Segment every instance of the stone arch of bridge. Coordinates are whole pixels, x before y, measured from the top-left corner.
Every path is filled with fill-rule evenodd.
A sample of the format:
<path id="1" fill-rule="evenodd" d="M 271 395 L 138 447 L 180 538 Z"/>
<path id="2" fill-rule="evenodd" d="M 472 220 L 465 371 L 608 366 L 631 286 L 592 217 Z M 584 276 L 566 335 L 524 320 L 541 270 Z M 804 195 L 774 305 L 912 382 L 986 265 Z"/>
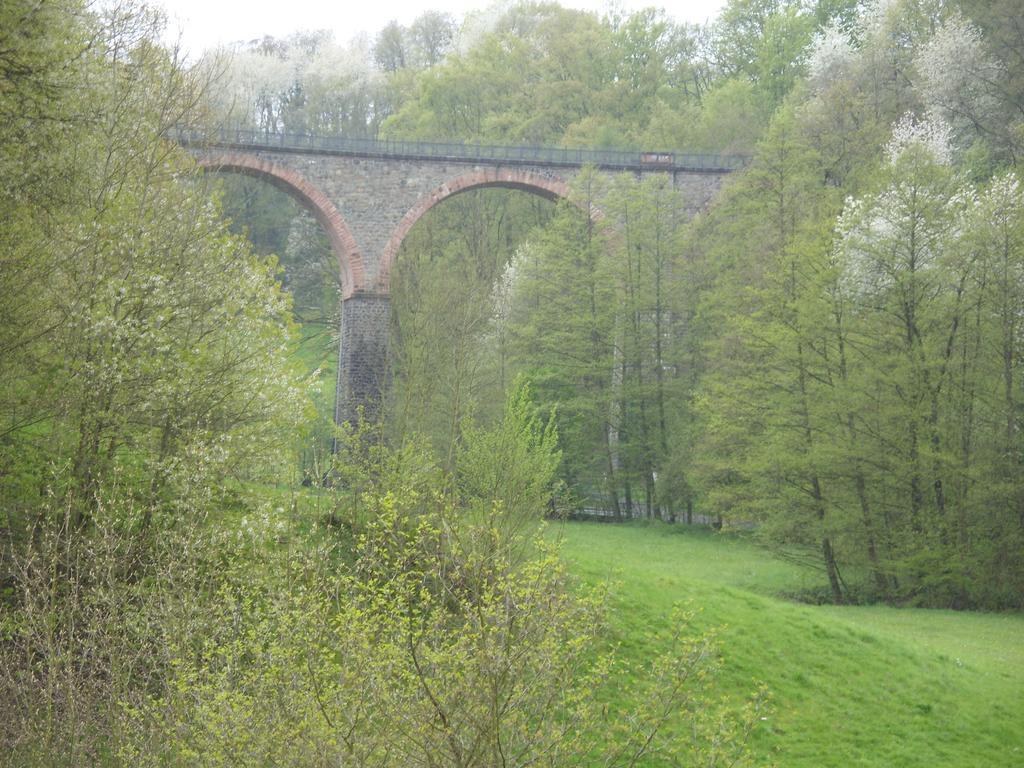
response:
<path id="1" fill-rule="evenodd" d="M 412 228 L 427 211 L 447 199 L 461 193 L 483 188 L 501 188 L 514 189 L 534 194 L 554 202 L 568 197 L 569 188 L 566 182 L 560 178 L 514 169 L 482 169 L 461 175 L 441 185 L 419 200 L 405 215 L 393 231 L 383 251 L 376 281 L 376 290 L 383 294 L 389 293 L 391 271 L 402 243 Z M 596 219 L 600 214 L 596 211 L 590 211 L 591 217 Z"/>
<path id="2" fill-rule="evenodd" d="M 333 252 L 338 260 L 342 279 L 342 299 L 348 299 L 355 293 L 363 291 L 367 285 L 362 255 L 356 241 L 337 208 L 325 195 L 301 175 L 295 171 L 254 155 L 239 153 L 225 153 L 202 158 L 197 161 L 199 166 L 206 171 L 236 173 L 261 179 L 290 195 L 311 212 L 326 233 Z"/>

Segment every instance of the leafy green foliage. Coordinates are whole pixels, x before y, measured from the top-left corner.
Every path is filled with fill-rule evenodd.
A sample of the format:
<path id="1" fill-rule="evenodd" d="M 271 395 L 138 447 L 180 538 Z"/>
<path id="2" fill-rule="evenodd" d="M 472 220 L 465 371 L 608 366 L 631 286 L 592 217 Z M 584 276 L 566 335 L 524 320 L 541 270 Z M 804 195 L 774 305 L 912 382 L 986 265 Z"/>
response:
<path id="1" fill-rule="evenodd" d="M 6 295 L 5 347 L 9 347 L 3 380 L 5 478 L 23 478 L 16 484 L 4 483 L 5 507 L 27 502 L 25 478 L 54 493 L 74 496 L 76 524 L 83 524 L 106 484 L 132 487 L 153 508 L 142 516 L 144 526 L 162 505 L 231 471 L 252 475 L 281 458 L 274 432 L 299 426 L 305 403 L 303 387 L 291 364 L 289 306 L 276 285 L 271 265 L 251 255 L 245 241 L 228 235 L 213 202 L 184 182 L 192 164 L 162 138 L 160 132 L 195 109 L 196 79 L 146 39 L 154 20 L 115 14 L 104 20 L 92 19 L 68 33 L 92 36 L 90 49 L 65 64 L 83 86 L 92 87 L 102 122 L 73 115 L 80 94 L 68 94 L 66 129 L 75 140 L 54 147 L 74 185 L 51 207 L 30 198 L 12 203 L 13 218 L 2 227 L 9 255 L 4 261 L 5 290 L 22 290 L 22 296 Z M 49 174 L 52 156 L 44 151 L 33 165 L 41 175 L 40 186 L 59 182 Z M 23 534 L 28 521 L 17 514 L 11 528 Z M 17 86 L 31 92 L 33 81 L 15 80 Z"/>
<path id="2" fill-rule="evenodd" d="M 77 3 L 49 2 L 4 6 L 4 36 L 13 29 L 0 96 L 5 111 L 28 110 L 0 134 L 5 215 L 0 223 L 0 348 L 4 351 L 0 383 L 0 622 L 2 626 L 3 750 L 21 764 L 72 765 L 109 760 L 117 697 L 166 681 L 163 650 L 181 624 L 151 599 L 171 579 L 185 594 L 201 588 L 203 575 L 192 570 L 195 526 L 218 511 L 226 477 L 267 478 L 290 464 L 290 436 L 302 428 L 306 406 L 305 385 L 290 359 L 293 328 L 288 300 L 276 282 L 273 263 L 253 255 L 247 242 L 228 233 L 216 204 L 192 183 L 193 163 L 163 137 L 169 128 L 196 115 L 205 81 L 156 44 L 161 19 L 150 11 L 120 8 L 93 15 Z"/>
<path id="3" fill-rule="evenodd" d="M 700 402 L 706 420 L 697 449 L 702 484 L 707 500 L 735 519 L 759 520 L 762 535 L 827 569 L 835 602 L 866 590 L 877 598 L 941 605 L 1018 606 L 1020 521 L 1014 519 L 1018 491 L 1002 484 L 1008 455 L 1019 455 L 1017 421 L 1019 382 L 1015 322 L 1008 322 L 1005 298 L 1018 273 L 1017 181 L 1013 175 L 978 185 L 978 166 L 952 140 L 963 135 L 934 118 L 918 119 L 898 111 L 918 97 L 877 67 L 880 57 L 910 69 L 915 51 L 927 50 L 930 20 L 924 10 L 898 4 L 863 15 L 859 51 L 833 40 L 829 54 L 816 53 L 810 93 L 777 114 L 750 170 L 692 234 L 712 280 L 705 298 L 707 347 L 714 364 L 700 382 Z M 987 240 L 985 219 L 1000 221 L 998 243 Z M 978 201 L 993 195 L 1002 201 L 979 216 Z M 841 207 L 837 187 L 852 193 Z M 835 163 L 837 149 L 850 157 Z"/>
<path id="4" fill-rule="evenodd" d="M 480 555 L 487 558 L 497 557 L 515 563 L 524 557 L 523 549 L 536 534 L 542 515 L 553 510 L 558 468 L 561 456 L 554 418 L 543 424 L 537 414 L 527 384 L 521 382 L 510 392 L 500 424 L 492 428 L 470 427 L 463 432 L 463 443 L 456 461 L 454 481 L 463 509 L 463 522 L 454 529 L 455 535 L 475 542 L 488 541 L 487 549 Z"/>
<path id="5" fill-rule="evenodd" d="M 392 287 L 393 316 L 391 353 L 394 367 L 394 388 L 389 410 L 389 431 L 397 441 L 418 435 L 428 438 L 451 470 L 456 459 L 463 429 L 472 420 L 488 425 L 497 420 L 514 375 L 509 362 L 507 328 L 502 318 L 501 277 L 520 242 L 551 217 L 551 203 L 530 195 L 489 189 L 464 193 L 434 208 L 415 226 L 403 243 Z"/>
<path id="6" fill-rule="evenodd" d="M 643 705 L 626 711 L 606 707 L 596 695 L 610 671 L 611 656 L 597 649 L 605 622 L 603 593 L 573 586 L 553 547 L 536 535 L 552 491 L 537 482 L 552 477 L 557 463 L 553 429 L 539 424 L 524 388 L 510 398 L 502 425 L 471 433 L 454 493 L 443 474 L 424 471 L 423 456 L 404 448 L 396 453 L 374 442 L 371 430 L 360 435 L 362 460 L 346 461 L 345 485 L 336 492 L 369 514 L 350 518 L 356 534 L 351 560 L 339 564 L 318 546 L 283 552 L 272 547 L 274 528 L 256 528 L 252 553 L 247 535 L 238 548 L 225 541 L 216 548 L 227 557 L 200 634 L 184 634 L 171 646 L 171 677 L 162 694 L 134 700 L 126 709 L 125 735 L 119 755 L 134 764 L 228 764 L 240 758 L 295 766 L 343 761 L 359 765 L 431 765 L 488 766 L 496 763 L 629 766 L 681 756 L 715 766 L 744 761 L 749 734 L 764 706 L 760 696 L 745 711 L 710 707 L 707 693 L 717 662 L 711 638 L 693 632 L 684 615 L 674 620 L 670 645 L 644 672 Z M 693 739 L 661 738 L 666 725 L 692 723 Z M 479 505 L 490 504 L 497 512 L 481 520 Z"/>

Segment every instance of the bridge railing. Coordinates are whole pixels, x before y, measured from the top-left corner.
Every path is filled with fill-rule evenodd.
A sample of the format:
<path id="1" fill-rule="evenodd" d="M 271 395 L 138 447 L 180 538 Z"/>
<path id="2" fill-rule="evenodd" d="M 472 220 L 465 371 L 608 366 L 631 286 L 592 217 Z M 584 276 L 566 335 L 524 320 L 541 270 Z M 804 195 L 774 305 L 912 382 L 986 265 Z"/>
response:
<path id="1" fill-rule="evenodd" d="M 712 154 L 601 149 L 581 149 L 557 147 L 477 144 L 473 143 L 359 139 L 296 133 L 277 133 L 225 127 L 202 132 L 190 129 L 174 129 L 170 137 L 186 145 L 219 145 L 271 149 L 303 150 L 365 156 L 399 156 L 417 158 L 438 159 L 574 166 L 593 165 L 599 167 L 626 169 L 728 171 L 743 168 L 750 159 L 744 156 Z"/>

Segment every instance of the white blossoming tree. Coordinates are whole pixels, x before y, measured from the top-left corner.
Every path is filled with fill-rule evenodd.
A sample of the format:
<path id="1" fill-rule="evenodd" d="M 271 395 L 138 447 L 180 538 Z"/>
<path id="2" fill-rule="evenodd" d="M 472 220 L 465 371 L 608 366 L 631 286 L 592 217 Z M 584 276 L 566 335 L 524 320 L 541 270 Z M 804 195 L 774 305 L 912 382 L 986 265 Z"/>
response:
<path id="1" fill-rule="evenodd" d="M 363 136 L 373 136 L 390 111 L 383 72 L 373 66 L 369 39 L 360 35 L 346 45 L 339 44 L 326 33 L 299 33 L 281 40 L 270 38 L 255 42 L 237 51 L 221 51 L 217 54 L 224 71 L 221 85 L 213 95 L 219 120 L 245 128 L 252 127 L 262 131 Z"/>
<path id="2" fill-rule="evenodd" d="M 986 52 L 980 31 L 961 15 L 954 13 L 942 23 L 930 40 L 919 51 L 914 62 L 918 77 L 917 83 L 924 104 L 950 125 L 960 144 L 965 145 L 979 138 L 986 139 L 1003 149 L 1008 141 L 1006 134 L 1007 116 L 1001 108 L 999 93 L 1004 68 Z"/>

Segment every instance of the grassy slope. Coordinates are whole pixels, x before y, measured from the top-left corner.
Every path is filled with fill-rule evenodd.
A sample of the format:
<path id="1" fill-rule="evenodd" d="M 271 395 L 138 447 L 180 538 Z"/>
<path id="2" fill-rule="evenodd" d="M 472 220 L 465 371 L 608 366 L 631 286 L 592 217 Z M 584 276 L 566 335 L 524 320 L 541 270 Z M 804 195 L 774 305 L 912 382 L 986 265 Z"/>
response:
<path id="1" fill-rule="evenodd" d="M 614 624 L 623 652 L 639 661 L 651 653 L 644 628 L 662 625 L 674 603 L 689 603 L 701 612 L 700 623 L 719 628 L 725 667 L 720 681 L 726 692 L 738 697 L 753 689 L 753 680 L 765 680 L 772 691 L 776 710 L 754 743 L 765 764 L 793 767 L 903 766 L 977 768 L 1024 766 L 1024 616 L 867 607 L 816 607 L 785 602 L 772 596 L 817 584 L 817 578 L 769 555 L 745 540 L 679 528 L 570 523 L 561 528 L 565 554 L 576 572 L 589 581 L 616 580 Z"/>

